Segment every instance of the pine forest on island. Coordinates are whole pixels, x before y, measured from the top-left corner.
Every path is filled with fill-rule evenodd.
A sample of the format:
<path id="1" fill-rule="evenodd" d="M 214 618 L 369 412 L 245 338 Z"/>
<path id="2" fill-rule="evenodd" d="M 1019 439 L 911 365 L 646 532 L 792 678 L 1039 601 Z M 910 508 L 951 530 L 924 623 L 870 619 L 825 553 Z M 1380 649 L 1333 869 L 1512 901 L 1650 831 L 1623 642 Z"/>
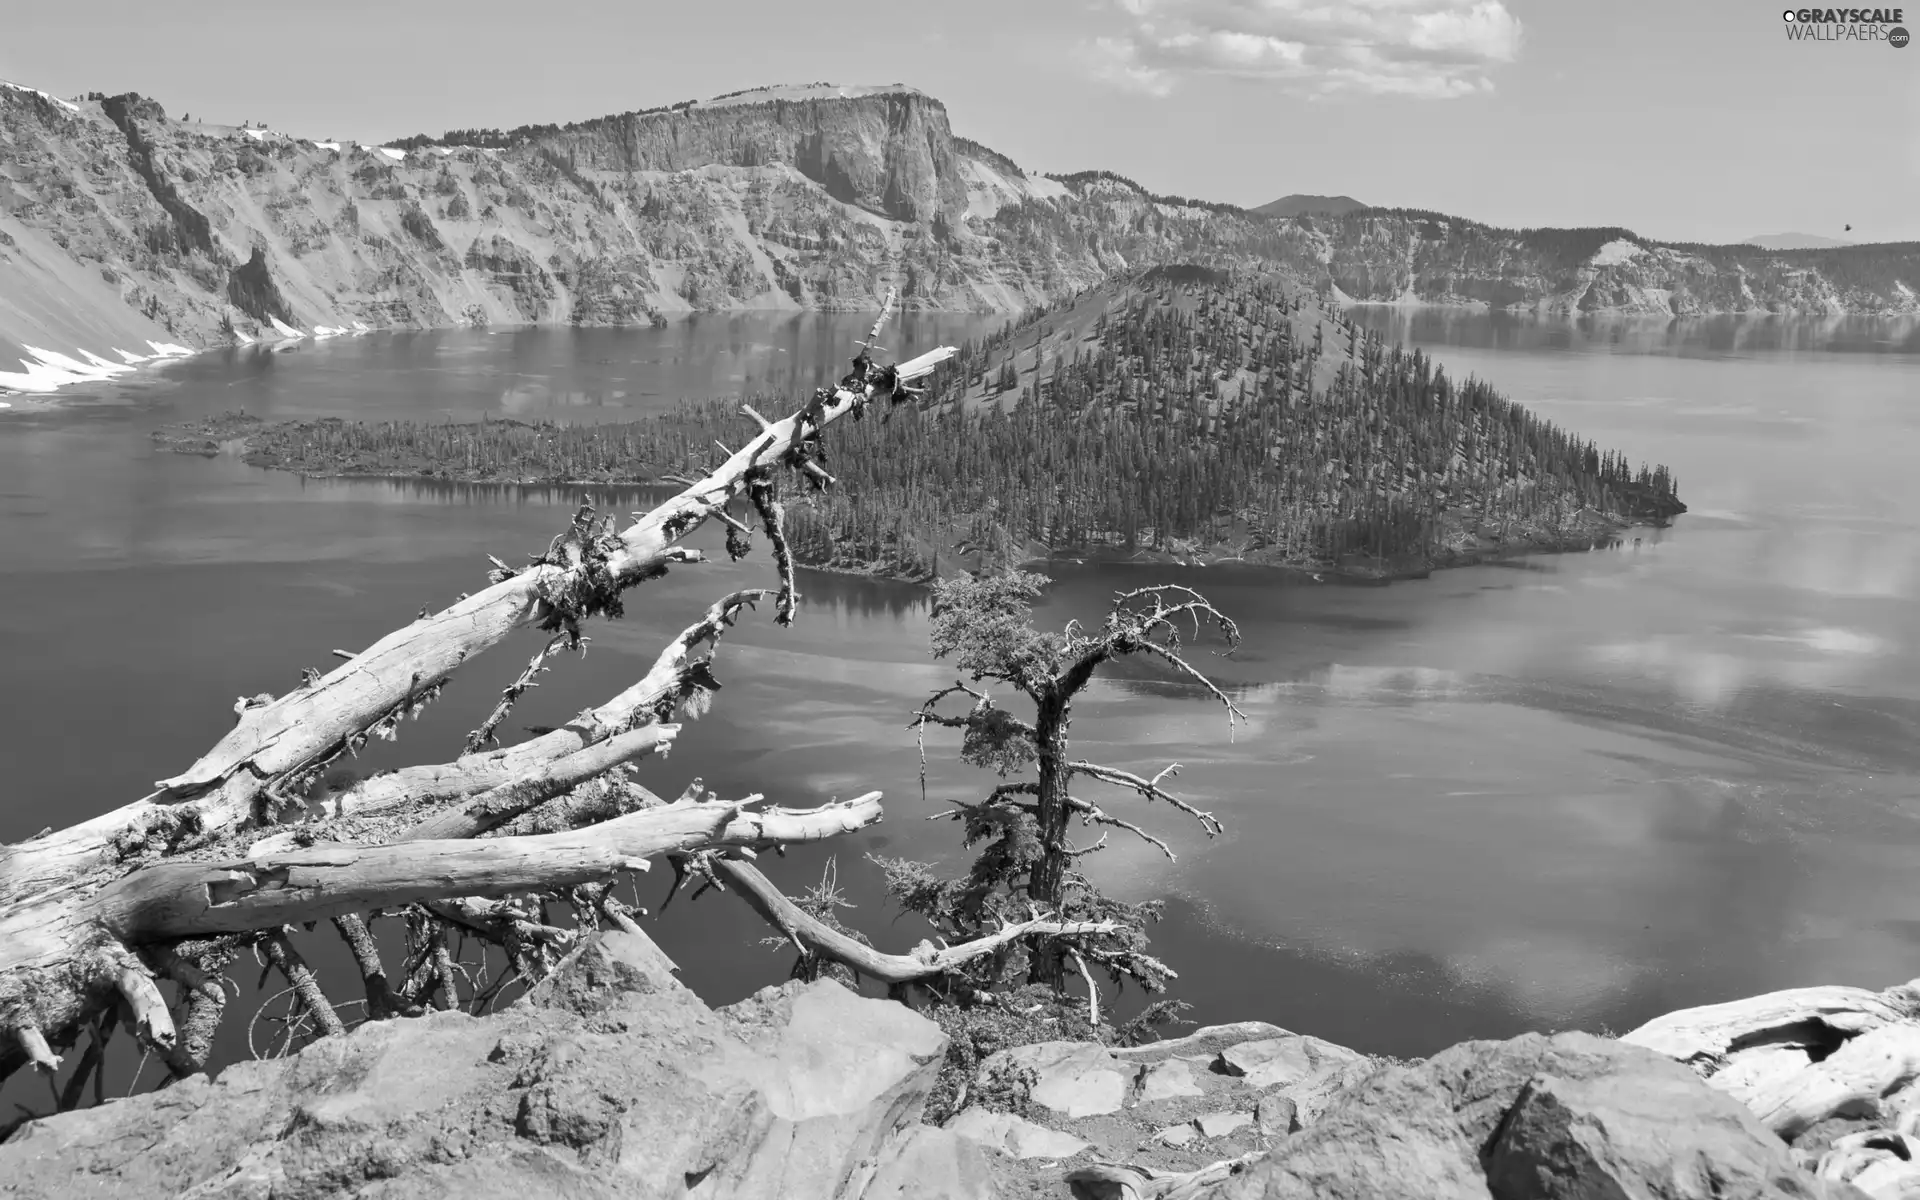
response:
<path id="1" fill-rule="evenodd" d="M 1452 380 L 1424 353 L 1390 345 L 1282 277 L 1164 266 L 1030 313 L 983 339 L 966 342 L 917 404 L 840 426 L 826 444 L 824 466 L 838 485 L 791 499 L 790 541 L 800 562 L 920 579 L 944 570 L 1080 555 L 1257 563 L 1385 576 L 1530 549 L 1583 549 L 1610 542 L 1627 523 L 1662 524 L 1684 509 L 1668 469 L 1630 462 L 1532 414 L 1480 379 Z M 501 421 L 461 424 L 311 422 L 266 426 L 239 415 L 166 437 L 177 449 L 210 451 L 217 436 L 246 438 L 249 461 L 319 476 L 396 476 L 521 483 L 637 484 L 698 471 L 757 429 L 735 398 L 686 402 L 671 412 L 633 423 L 565 425 Z"/>

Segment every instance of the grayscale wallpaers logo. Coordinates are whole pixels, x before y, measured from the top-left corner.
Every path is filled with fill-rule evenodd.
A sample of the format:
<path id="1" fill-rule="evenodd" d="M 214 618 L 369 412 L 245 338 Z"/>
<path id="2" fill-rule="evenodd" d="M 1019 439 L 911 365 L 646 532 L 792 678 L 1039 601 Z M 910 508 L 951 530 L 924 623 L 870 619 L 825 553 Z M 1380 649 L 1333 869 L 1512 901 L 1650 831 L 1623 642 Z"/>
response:
<path id="1" fill-rule="evenodd" d="M 1810 42 L 1883 41 L 1897 49 L 1906 47 L 1910 39 L 1908 30 L 1903 27 L 1904 9 L 1849 9 L 1803 8 L 1784 10 L 1782 14 L 1789 40 Z"/>

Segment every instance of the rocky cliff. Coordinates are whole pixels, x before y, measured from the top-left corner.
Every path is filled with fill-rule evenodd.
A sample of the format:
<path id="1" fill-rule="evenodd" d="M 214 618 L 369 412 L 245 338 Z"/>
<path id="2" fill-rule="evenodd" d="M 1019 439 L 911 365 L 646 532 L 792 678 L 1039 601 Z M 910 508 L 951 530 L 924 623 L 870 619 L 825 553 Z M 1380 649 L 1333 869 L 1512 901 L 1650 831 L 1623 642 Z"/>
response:
<path id="1" fill-rule="evenodd" d="M 440 326 L 465 323 L 629 324 L 689 310 L 868 308 L 881 280 L 897 283 L 908 307 L 1008 311 L 1094 283 L 1130 267 L 1169 261 L 1266 262 L 1357 300 L 1485 303 L 1552 310 L 1919 312 L 1920 246 L 1804 251 L 1660 246 L 1622 231 L 1503 231 L 1431 214 L 1369 210 L 1337 216 L 1276 217 L 1152 194 L 1108 172 L 1043 178 L 954 133 L 941 102 L 905 86 L 777 88 L 564 125 L 406 141 L 400 150 L 172 119 L 157 102 L 135 95 L 62 100 L 24 87 L 0 85 L 0 344 L 90 348 L 120 338 L 202 344 L 271 332 L 276 318 L 294 326 Z"/>
<path id="2" fill-rule="evenodd" d="M 674 980 L 666 958 L 640 934 L 598 934 L 513 1008 L 481 1019 L 456 1011 L 368 1023 L 287 1058 L 247 1063 L 158 1092 L 27 1123 L 0 1145 L 0 1193 L 44 1200 L 181 1195 L 286 1200 L 473 1198 L 609 1200 L 1009 1200 L 1070 1194 L 1082 1200 L 1423 1197 L 1429 1200 L 1567 1200 L 1599 1196 L 1659 1200 L 1894 1200 L 1918 1189 L 1915 990 L 1808 989 L 1670 1015 L 1618 1040 L 1576 1033 L 1463 1043 L 1422 1062 L 1392 1063 L 1256 1021 L 1208 1028 L 1176 1040 L 1123 1049 L 1084 1042 L 1043 1042 L 1002 1050 L 979 1064 L 967 1105 L 939 1128 L 920 1120 L 949 1040 L 936 1024 L 892 1002 L 860 998 L 831 981 L 786 984 L 714 1012 Z"/>
<path id="3" fill-rule="evenodd" d="M 1508 231 L 1434 213 L 1400 210 L 1366 210 L 1338 215 L 1301 217 L 1291 225 L 1310 242 L 1325 282 L 1348 299 L 1371 302 L 1481 305 L 1556 314 L 1611 312 L 1683 317 L 1730 313 L 1814 314 L 1909 314 L 1920 312 L 1920 242 L 1778 252 L 1750 245 L 1714 246 L 1661 244 L 1618 228 Z"/>

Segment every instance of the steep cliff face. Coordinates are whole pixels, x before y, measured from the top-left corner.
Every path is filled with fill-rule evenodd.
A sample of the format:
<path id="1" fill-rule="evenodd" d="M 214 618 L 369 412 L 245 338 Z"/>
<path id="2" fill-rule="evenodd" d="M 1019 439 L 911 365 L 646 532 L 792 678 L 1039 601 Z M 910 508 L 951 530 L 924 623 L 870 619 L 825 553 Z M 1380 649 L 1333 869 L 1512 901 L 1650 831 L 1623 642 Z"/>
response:
<path id="1" fill-rule="evenodd" d="M 788 98 L 778 89 L 749 93 L 665 113 L 625 115 L 600 119 L 533 140 L 533 152 L 563 159 L 571 171 L 675 173 L 710 167 L 733 168 L 791 167 L 835 200 L 898 222 L 960 224 L 969 203 L 944 105 L 916 90 L 898 85 L 887 89 L 832 89 L 835 95 Z"/>
<path id="2" fill-rule="evenodd" d="M 1119 176 L 1030 177 L 1002 155 L 952 134 L 944 105 L 914 89 L 896 86 L 767 88 L 709 101 L 400 151 L 172 120 L 157 102 L 133 95 L 66 102 L 17 86 L 0 86 L 0 351 L 27 344 L 98 349 L 121 335 L 202 344 L 263 330 L 267 315 L 298 325 L 434 326 L 494 322 L 634 323 L 690 310 L 866 308 L 884 282 L 898 284 L 907 307 L 1013 311 L 1141 265 L 1173 261 L 1274 264 L 1353 299 L 1484 303 L 1554 310 L 1915 312 L 1920 247 L 1773 252 L 1751 247 L 1661 247 L 1619 231 L 1503 231 L 1429 214 L 1379 212 L 1286 218 L 1152 196 Z"/>

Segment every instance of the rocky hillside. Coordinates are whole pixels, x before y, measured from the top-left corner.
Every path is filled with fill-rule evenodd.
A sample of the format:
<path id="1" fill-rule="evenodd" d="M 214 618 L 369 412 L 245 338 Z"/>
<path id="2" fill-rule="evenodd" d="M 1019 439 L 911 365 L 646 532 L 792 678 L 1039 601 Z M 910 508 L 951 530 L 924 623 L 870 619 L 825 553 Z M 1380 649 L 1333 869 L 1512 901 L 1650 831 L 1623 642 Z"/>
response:
<path id="1" fill-rule="evenodd" d="M 155 101 L 133 94 L 62 100 L 24 87 L 0 85 L 0 345 L 99 350 L 118 339 L 203 345 L 289 326 L 421 327 L 468 323 L 628 324 L 688 310 L 869 308 L 880 280 L 896 282 L 908 307 L 1010 311 L 1093 284 L 1127 268 L 1172 261 L 1275 266 L 1353 299 L 1491 303 L 1552 310 L 1896 312 L 1919 311 L 1920 245 L 1795 252 L 1655 245 L 1618 230 L 1508 232 L 1431 214 L 1367 209 L 1338 216 L 1279 217 L 1156 195 L 1112 173 L 1031 176 L 1002 155 L 954 134 L 942 103 L 908 87 L 766 89 L 570 124 L 413 139 L 386 149 L 174 119 Z"/>
<path id="2" fill-rule="evenodd" d="M 1750 245 L 1662 245 L 1619 228 L 1504 230 L 1432 212 L 1374 209 L 1332 216 L 1303 217 L 1291 224 L 1299 236 L 1311 238 L 1323 281 L 1347 299 L 1378 302 L 1468 304 L 1560 314 L 1610 312 L 1687 317 L 1726 313 L 1837 314 L 1912 314 L 1920 311 L 1920 242 L 1801 250 L 1770 250 Z"/>
<path id="3" fill-rule="evenodd" d="M 1888 1200 L 1914 1195 L 1916 1000 L 1911 986 L 1878 994 L 1843 988 L 1806 989 L 1665 1016 L 1620 1040 L 1576 1033 L 1463 1043 L 1418 1063 L 1387 1063 L 1258 1021 L 1209 1028 L 1179 1039 L 1129 1048 L 1053 1040 L 1003 1049 L 979 1063 L 965 1106 L 938 1128 L 921 1121 L 950 1040 L 937 1024 L 893 1002 L 859 998 L 830 980 L 786 984 L 714 1012 L 671 977 L 672 966 L 642 934 L 596 934 L 522 1003 L 483 1019 L 459 1011 L 367 1023 L 287 1058 L 246 1063 L 153 1093 L 27 1123 L 0 1145 L 0 1191 L 47 1200 L 84 1197 L 500 1198 L 811 1200 L 1250 1200 L 1254 1197 L 1557 1200 L 1602 1196 L 1670 1200 Z"/>

